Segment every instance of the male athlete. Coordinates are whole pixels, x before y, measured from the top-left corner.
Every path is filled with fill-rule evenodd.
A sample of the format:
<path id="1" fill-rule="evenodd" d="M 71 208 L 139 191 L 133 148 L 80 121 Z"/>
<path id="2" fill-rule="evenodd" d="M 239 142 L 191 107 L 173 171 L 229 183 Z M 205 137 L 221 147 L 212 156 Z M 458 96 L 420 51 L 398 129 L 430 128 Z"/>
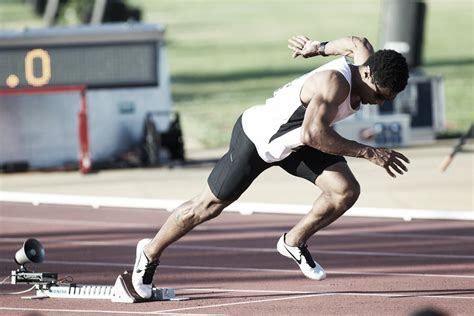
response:
<path id="1" fill-rule="evenodd" d="M 387 100 L 391 100 L 407 86 L 408 68 L 404 57 L 393 50 L 381 50 L 374 53 L 373 48 L 367 39 L 352 36 L 328 42 L 312 41 L 303 35 L 290 38 L 288 47 L 293 51 L 293 57 L 306 57 L 335 55 L 342 56 L 298 78 L 275 91 L 272 97 L 266 100 L 265 105 L 255 106 L 245 111 L 234 126 L 228 151 L 217 163 L 210 175 L 202 193 L 181 205 L 172 213 L 153 239 L 144 239 L 138 242 L 132 280 L 135 289 L 140 296 L 148 299 L 152 294 L 152 280 L 162 252 L 171 244 L 200 224 L 217 216 L 243 193 L 260 173 L 273 166 L 279 166 L 292 175 L 306 179 L 320 188 L 322 193 L 316 200 L 311 210 L 289 231 L 281 236 L 277 243 L 277 251 L 284 256 L 295 260 L 306 277 L 316 280 L 322 280 L 327 276 L 322 267 L 314 261 L 306 245 L 307 240 L 314 234 L 337 219 L 355 203 L 361 188 L 342 156 L 348 156 L 364 158 L 377 165 L 383 167 L 390 176 L 395 177 L 395 173 L 402 174 L 407 171 L 405 163 L 410 163 L 405 156 L 393 150 L 382 148 L 376 148 L 343 138 L 330 126 L 359 110 L 361 104 L 382 104 Z M 353 57 L 353 64 L 347 62 L 345 57 Z"/>

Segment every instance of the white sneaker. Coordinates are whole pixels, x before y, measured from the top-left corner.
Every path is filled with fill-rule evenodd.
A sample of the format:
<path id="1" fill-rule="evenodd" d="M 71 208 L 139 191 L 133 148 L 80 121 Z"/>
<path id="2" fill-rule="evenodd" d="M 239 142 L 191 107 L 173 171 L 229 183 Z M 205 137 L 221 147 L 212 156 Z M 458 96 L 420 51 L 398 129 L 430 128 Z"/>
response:
<path id="1" fill-rule="evenodd" d="M 306 277 L 310 279 L 319 280 L 324 280 L 326 277 L 326 273 L 322 267 L 316 262 L 313 259 L 307 248 L 306 244 L 300 247 L 286 245 L 285 241 L 286 233 L 280 237 L 280 238 L 277 244 L 277 249 L 280 254 L 291 259 L 295 260 L 301 270 Z"/>
<path id="2" fill-rule="evenodd" d="M 157 267 L 160 261 L 155 261 L 151 262 L 146 256 L 144 252 L 144 248 L 152 239 L 143 239 L 138 242 L 136 249 L 136 260 L 134 266 L 132 277 L 132 283 L 134 288 L 138 295 L 145 299 L 151 298 L 152 294 L 152 289 L 153 285 L 152 283 L 154 274 Z"/>

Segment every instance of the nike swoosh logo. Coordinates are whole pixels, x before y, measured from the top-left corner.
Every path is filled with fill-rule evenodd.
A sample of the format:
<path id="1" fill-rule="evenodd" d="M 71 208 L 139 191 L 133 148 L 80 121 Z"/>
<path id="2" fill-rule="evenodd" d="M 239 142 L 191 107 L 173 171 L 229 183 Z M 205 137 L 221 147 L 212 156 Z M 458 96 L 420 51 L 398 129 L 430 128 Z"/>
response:
<path id="1" fill-rule="evenodd" d="M 284 247 L 288 252 L 295 260 L 295 262 L 296 260 L 298 264 L 301 264 L 301 257 L 300 255 L 300 259 L 297 259 L 292 253 L 286 246 L 284 242 Z"/>
<path id="2" fill-rule="evenodd" d="M 141 255 L 138 260 L 138 261 L 135 266 L 138 268 L 136 268 L 135 272 L 138 273 L 140 273 L 144 270 L 137 267 L 141 264 L 140 263 L 140 262 L 142 258 Z"/>

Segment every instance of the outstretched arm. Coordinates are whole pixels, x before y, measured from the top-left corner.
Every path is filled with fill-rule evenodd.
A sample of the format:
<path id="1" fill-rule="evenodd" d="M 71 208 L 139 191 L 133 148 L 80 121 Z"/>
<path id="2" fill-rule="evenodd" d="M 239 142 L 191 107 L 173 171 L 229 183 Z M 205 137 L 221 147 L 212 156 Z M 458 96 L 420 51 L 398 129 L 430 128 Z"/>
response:
<path id="1" fill-rule="evenodd" d="M 315 74 L 311 79 L 311 84 L 318 86 L 320 92 L 316 92 L 313 96 L 307 107 L 302 127 L 301 136 L 302 143 L 329 154 L 349 156 L 365 158 L 375 164 L 384 168 L 390 176 L 395 177 L 395 172 L 401 174 L 407 171 L 404 162 L 409 163 L 409 160 L 402 154 L 390 149 L 371 147 L 345 138 L 338 134 L 330 125 L 335 118 L 338 111 L 338 105 L 342 103 L 350 91 L 350 88 L 346 80 L 337 72 L 326 71 Z"/>
<path id="2" fill-rule="evenodd" d="M 350 36 L 327 42 L 313 41 L 305 36 L 300 35 L 292 37 L 288 41 L 288 46 L 293 52 L 293 59 L 301 55 L 305 58 L 322 55 L 323 56 L 335 55 L 352 57 L 354 60 L 354 64 L 363 64 L 374 51 L 372 46 L 369 41 L 365 38 Z"/>

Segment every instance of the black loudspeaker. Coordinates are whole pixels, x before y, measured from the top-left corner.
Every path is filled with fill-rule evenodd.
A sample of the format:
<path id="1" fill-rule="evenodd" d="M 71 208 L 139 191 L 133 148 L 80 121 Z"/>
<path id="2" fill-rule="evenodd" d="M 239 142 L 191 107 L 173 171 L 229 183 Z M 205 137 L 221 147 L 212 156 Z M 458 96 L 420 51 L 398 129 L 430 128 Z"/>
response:
<path id="1" fill-rule="evenodd" d="M 45 255 L 45 251 L 41 243 L 35 239 L 31 238 L 26 240 L 21 248 L 16 252 L 15 257 L 15 262 L 21 266 L 23 266 L 27 263 L 31 262 L 35 263 L 39 263 L 43 262 Z"/>

